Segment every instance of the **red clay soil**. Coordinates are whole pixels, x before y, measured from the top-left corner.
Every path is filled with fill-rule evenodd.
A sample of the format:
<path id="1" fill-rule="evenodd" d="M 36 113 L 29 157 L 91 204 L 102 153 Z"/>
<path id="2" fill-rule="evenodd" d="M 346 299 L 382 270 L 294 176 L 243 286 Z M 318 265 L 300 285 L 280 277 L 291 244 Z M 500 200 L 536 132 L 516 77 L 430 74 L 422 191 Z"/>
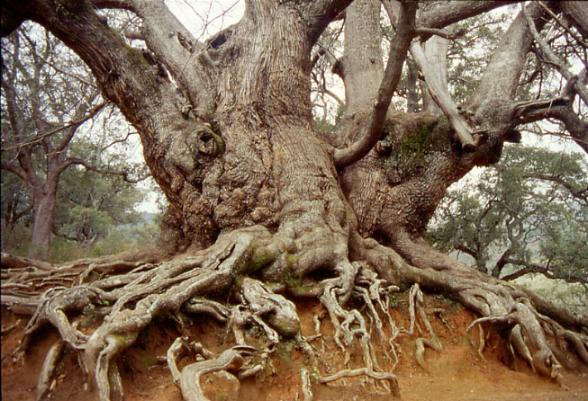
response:
<path id="1" fill-rule="evenodd" d="M 477 327 L 467 334 L 465 330 L 474 317 L 458 305 L 436 297 L 428 297 L 427 308 L 432 311 L 436 308 L 443 308 L 443 314 L 428 314 L 445 349 L 440 353 L 427 349 L 425 356 L 428 372 L 417 365 L 414 356 L 415 338 L 406 336 L 399 338 L 401 352 L 400 361 L 395 370 L 399 380 L 402 400 L 409 401 L 523 401 L 530 400 L 553 401 L 588 401 L 588 374 L 565 372 L 564 379 L 565 389 L 547 379 L 538 377 L 520 360 L 512 362 L 496 329 L 487 330 L 483 361 L 477 353 L 479 333 Z M 153 323 L 139 338 L 135 345 L 119 357 L 118 362 L 123 379 L 126 401 L 183 401 L 178 388 L 173 384 L 167 367 L 158 360 L 157 356 L 163 356 L 171 343 L 180 334 L 188 335 L 215 352 L 229 347 L 226 330 L 212 321 L 203 318 L 181 334 L 171 320 Z M 243 381 L 240 386 L 220 374 L 206 376 L 201 380 L 210 401 L 301 401 L 299 370 L 303 363 L 303 358 L 290 341 L 278 346 L 274 355 L 273 366 L 255 378 Z M 2 401 L 34 400 L 37 376 L 41 368 L 45 353 L 58 336 L 53 329 L 47 328 L 37 333 L 25 361 L 13 362 L 11 356 L 26 323 L 24 318 L 20 325 L 2 337 Z M 394 399 L 391 395 L 382 393 L 381 386 L 363 378 L 344 379 L 327 385 L 314 384 L 313 389 L 315 401 L 380 401 Z M 62 359 L 59 365 L 53 391 L 47 399 L 69 401 L 95 401 L 96 393 L 84 390 L 83 377 L 75 356 L 70 350 Z M 343 367 L 343 356 L 333 343 L 331 336 L 332 332 L 328 319 L 323 319 L 324 351 L 321 340 L 312 341 L 313 346 L 319 350 L 318 357 L 321 374 L 333 373 Z M 321 312 L 322 308 L 318 303 L 298 302 L 303 335 L 314 335 L 312 319 L 313 313 Z M 393 314 L 399 325 L 407 327 L 406 299 L 399 296 Z M 377 337 L 374 342 L 375 352 L 383 369 L 390 368 Z M 18 319 L 14 314 L 3 310 L 1 327 L 8 327 Z M 359 362 L 359 348 L 351 351 L 351 366 Z M 252 330 L 249 338 L 254 344 L 256 332 Z"/>

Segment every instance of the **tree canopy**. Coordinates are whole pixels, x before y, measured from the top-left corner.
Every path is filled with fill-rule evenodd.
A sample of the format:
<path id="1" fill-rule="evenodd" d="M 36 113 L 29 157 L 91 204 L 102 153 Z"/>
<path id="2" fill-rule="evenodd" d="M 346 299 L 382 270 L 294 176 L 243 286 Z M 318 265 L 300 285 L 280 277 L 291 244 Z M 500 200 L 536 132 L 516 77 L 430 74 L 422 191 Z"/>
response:
<path id="1" fill-rule="evenodd" d="M 577 153 L 560 153 L 538 148 L 509 147 L 500 163 L 482 173 L 477 182 L 469 182 L 460 188 L 450 191 L 436 212 L 436 221 L 430 233 L 434 243 L 446 250 L 456 250 L 470 256 L 476 268 L 491 275 L 509 280 L 527 273 L 541 273 L 548 277 L 586 283 L 588 279 L 588 233 L 586 229 L 588 221 L 588 166 L 584 155 Z"/>

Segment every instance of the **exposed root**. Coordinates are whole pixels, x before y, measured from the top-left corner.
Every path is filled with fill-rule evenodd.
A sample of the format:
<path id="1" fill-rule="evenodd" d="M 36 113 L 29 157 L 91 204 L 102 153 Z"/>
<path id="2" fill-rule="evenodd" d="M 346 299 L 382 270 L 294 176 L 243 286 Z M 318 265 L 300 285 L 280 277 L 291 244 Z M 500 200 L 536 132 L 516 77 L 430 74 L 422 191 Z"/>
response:
<path id="1" fill-rule="evenodd" d="M 484 334 L 481 324 L 485 322 L 505 326 L 509 331 L 509 348 L 535 371 L 559 381 L 561 367 L 588 362 L 588 328 L 582 320 L 566 315 L 559 322 L 554 311 L 524 291 L 466 268 L 450 269 L 443 258 L 429 264 L 435 268 L 408 265 L 392 250 L 373 241 L 352 237 L 352 256 L 364 261 L 350 262 L 344 251 L 315 247 L 298 260 L 296 245 L 262 227 L 251 227 L 222 235 L 211 248 L 163 262 L 139 257 L 119 260 L 105 259 L 79 262 L 46 270 L 41 265 L 21 263 L 18 267 L 2 270 L 2 304 L 16 312 L 31 314 L 18 350 L 25 353 L 35 330 L 48 323 L 58 330 L 62 340 L 50 349 L 39 380 L 38 393 L 41 398 L 51 387 L 55 365 L 64 346 L 76 351 L 87 378 L 95 384 L 101 401 L 123 399 L 123 390 L 117 364 L 118 355 L 135 342 L 139 334 L 157 317 L 173 317 L 181 326 L 190 315 L 207 314 L 231 329 L 237 345 L 215 356 L 200 344 L 185 337 L 178 337 L 168 350 L 166 358 L 171 374 L 187 401 L 205 401 L 199 381 L 202 375 L 216 371 L 229 371 L 241 380 L 272 367 L 271 356 L 279 341 L 292 337 L 306 358 L 308 368 L 299 372 L 304 400 L 312 400 L 311 376 L 323 383 L 363 375 L 398 396 L 398 383 L 393 372 L 383 372 L 372 345 L 377 336 L 392 371 L 398 363 L 400 350 L 396 343 L 402 332 L 417 336 L 415 356 L 419 365 L 426 369 L 424 354 L 427 347 L 441 352 L 442 347 L 424 308 L 421 287 L 447 293 L 480 315 L 468 329 L 480 324 L 478 354 L 483 358 Z M 304 286 L 300 293 L 318 295 L 333 326 L 334 342 L 344 355 L 344 368 L 335 374 L 321 376 L 314 351 L 308 341 L 319 340 L 324 352 L 325 339 L 321 332 L 321 315 L 314 316 L 315 335 L 305 338 L 300 334 L 300 322 L 294 303 L 272 290 L 294 293 Z M 410 323 L 407 330 L 398 326 L 390 314 L 390 294 L 400 289 L 392 284 L 413 285 L 409 292 Z M 265 335 L 266 344 L 250 347 L 249 326 L 259 327 Z M 333 277 L 317 281 L 302 275 L 321 268 L 332 269 Z M 92 333 L 79 323 L 87 316 L 103 319 Z M 361 367 L 352 367 L 350 351 L 358 344 L 361 354 Z M 182 369 L 177 368 L 179 359 L 190 355 L 195 361 Z M 270 286 L 258 278 L 281 282 L 283 286 Z"/>
<path id="2" fill-rule="evenodd" d="M 33 259 L 12 255 L 2 252 L 0 256 L 0 263 L 2 267 L 4 274 L 4 270 L 13 269 L 19 269 L 28 268 L 44 270 L 50 270 L 54 267 L 49 263 Z M 3 279 L 5 278 L 3 273 Z"/>
<path id="3" fill-rule="evenodd" d="M 47 321 L 57 328 L 63 340 L 69 345 L 75 349 L 81 349 L 88 337 L 73 326 L 67 316 L 67 312 L 81 310 L 86 305 L 100 302 L 101 291 L 97 289 L 85 287 L 76 287 L 70 288 L 56 287 L 45 292 L 41 297 L 39 301 L 39 306 L 25 328 L 25 331 L 16 355 L 26 352 L 28 347 L 31 335 Z"/>
<path id="4" fill-rule="evenodd" d="M 303 401 L 313 401 L 314 397 L 313 395 L 310 377 L 310 375 L 307 369 L 306 368 L 302 368 L 301 370 L 300 368 L 300 373 L 301 389 L 303 397 Z"/>
<path id="5" fill-rule="evenodd" d="M 501 325 L 510 330 L 509 340 L 512 350 L 527 362 L 537 373 L 560 382 L 561 376 L 562 361 L 571 367 L 581 356 L 581 352 L 563 346 L 561 339 L 565 338 L 564 331 L 573 329 L 579 339 L 587 337 L 581 333 L 588 328 L 585 318 L 574 316 L 566 312 L 560 314 L 560 310 L 539 297 L 520 287 L 488 276 L 465 266 L 432 249 L 422 241 L 411 242 L 405 236 L 397 242 L 402 248 L 409 261 L 414 262 L 419 268 L 408 265 L 401 266 L 403 275 L 432 289 L 442 290 L 467 307 L 481 315 L 469 327 L 485 322 Z M 563 329 L 558 321 L 568 327 Z M 555 355 L 560 355 L 561 362 Z"/>
<path id="6" fill-rule="evenodd" d="M 217 371 L 225 370 L 231 372 L 239 372 L 245 365 L 245 357 L 255 356 L 256 352 L 256 348 L 245 346 L 236 346 L 222 352 L 219 356 L 214 359 L 207 360 L 193 363 L 188 365 L 182 369 L 179 380 L 179 384 L 184 400 L 189 401 L 210 401 L 204 395 L 200 383 L 201 377 L 205 374 Z"/>
<path id="7" fill-rule="evenodd" d="M 1 334 L 2 336 L 9 333 L 10 332 L 14 329 L 19 326 L 22 320 L 20 319 L 17 320 L 17 321 L 12 324 L 9 325 L 1 328 Z"/>
<path id="8" fill-rule="evenodd" d="M 480 324 L 478 325 L 479 331 L 479 345 L 477 351 L 480 358 L 484 361 L 486 361 L 485 357 L 484 357 L 483 353 L 485 346 L 485 334 L 483 328 L 484 327 Z"/>
<path id="9" fill-rule="evenodd" d="M 355 377 L 364 375 L 377 380 L 381 380 L 388 381 L 393 395 L 399 398 L 400 392 L 398 382 L 396 377 L 394 374 L 386 372 L 376 372 L 367 368 L 361 368 L 357 369 L 348 369 L 342 370 L 333 375 L 320 377 L 319 382 L 324 384 L 330 382 L 335 381 L 347 377 Z"/>
<path id="10" fill-rule="evenodd" d="M 61 358 L 64 348 L 64 342 L 61 340 L 57 340 L 50 348 L 44 360 L 37 383 L 36 392 L 36 400 L 39 401 L 45 397 L 52 387 L 53 379 L 57 364 Z"/>
<path id="11" fill-rule="evenodd" d="M 179 383 L 181 373 L 177 366 L 177 360 L 179 359 L 187 353 L 191 354 L 204 359 L 209 359 L 213 357 L 213 354 L 197 342 L 189 342 L 188 337 L 178 337 L 169 348 L 166 355 L 166 360 L 173 379 L 174 383 Z"/>
<path id="12" fill-rule="evenodd" d="M 323 294 L 320 298 L 321 302 L 328 312 L 330 319 L 335 331 L 334 336 L 334 340 L 337 345 L 346 356 L 346 362 L 349 358 L 347 347 L 351 344 L 353 337 L 353 333 L 348 328 L 354 320 L 355 315 L 351 312 L 346 311 L 341 305 L 345 303 L 351 295 L 355 281 L 355 278 L 359 270 L 359 264 L 353 264 L 345 262 L 336 266 L 336 270 L 338 277 L 325 280 L 325 285 Z"/>
<path id="13" fill-rule="evenodd" d="M 206 314 L 213 317 L 220 322 L 227 322 L 230 317 L 230 312 L 229 308 L 218 302 L 211 300 L 200 298 L 192 298 L 183 304 L 183 311 L 192 314 Z"/>
<path id="14" fill-rule="evenodd" d="M 398 395 L 398 385 L 395 377 L 392 373 L 382 372 L 371 345 L 371 333 L 362 314 L 356 309 L 346 310 L 342 307 L 348 298 L 346 291 L 348 291 L 362 302 L 367 308 L 367 315 L 375 327 L 387 358 L 392 360 L 387 351 L 386 336 L 383 329 L 383 322 L 375 306 L 378 305 L 391 323 L 393 337 L 388 341 L 397 364 L 398 357 L 395 348 L 394 339 L 397 334 L 396 326 L 389 315 L 387 307 L 388 301 L 387 294 L 398 287 L 384 286 L 384 282 L 365 264 L 355 262 L 351 264 L 338 266 L 337 272 L 341 274 L 336 278 L 326 280 L 324 293 L 320 298 L 328 313 L 335 331 L 334 341 L 344 354 L 345 358 L 344 365 L 349 365 L 350 355 L 348 350 L 352 343 L 353 339 L 357 338 L 360 345 L 364 367 L 357 369 L 345 369 L 335 374 L 321 378 L 320 382 L 324 383 L 342 378 L 364 375 L 382 382 L 386 391 Z"/>
<path id="15" fill-rule="evenodd" d="M 503 316 L 490 316 L 477 319 L 469 325 L 468 330 L 475 325 L 485 322 L 501 323 L 510 326 L 509 344 L 512 354 L 517 354 L 526 361 L 534 372 L 550 377 L 561 384 L 561 375 L 562 365 L 554 353 L 562 353 L 557 345 L 549 342 L 546 337 L 547 327 L 551 327 L 551 335 L 561 334 L 565 339 L 565 330 L 556 323 L 541 315 L 525 303 L 515 302 L 510 312 Z M 579 334 L 573 334 L 581 344 L 583 335 Z M 576 349 L 578 355 L 582 358 L 582 349 Z M 553 328 L 561 330 L 560 333 L 553 332 Z"/>
<path id="16" fill-rule="evenodd" d="M 243 303 L 248 307 L 252 314 L 252 318 L 263 328 L 271 342 L 276 343 L 278 339 L 277 334 L 287 337 L 293 337 L 300 332 L 300 321 L 294 303 L 288 300 L 281 295 L 274 293 L 270 290 L 260 281 L 245 276 L 239 286 L 239 294 Z M 267 319 L 268 325 L 261 318 Z"/>
<path id="17" fill-rule="evenodd" d="M 418 284 L 414 284 L 411 288 L 409 294 L 409 305 L 410 323 L 409 334 L 414 335 L 415 324 L 419 333 L 422 331 L 417 321 L 417 313 L 420 320 L 424 325 L 430 337 L 431 338 L 427 339 L 420 337 L 416 339 L 415 344 L 416 348 L 415 355 L 417 362 L 423 369 L 428 370 L 424 358 L 425 347 L 431 348 L 438 352 L 442 351 L 442 346 L 426 314 L 423 304 L 424 299 L 423 294 Z"/>

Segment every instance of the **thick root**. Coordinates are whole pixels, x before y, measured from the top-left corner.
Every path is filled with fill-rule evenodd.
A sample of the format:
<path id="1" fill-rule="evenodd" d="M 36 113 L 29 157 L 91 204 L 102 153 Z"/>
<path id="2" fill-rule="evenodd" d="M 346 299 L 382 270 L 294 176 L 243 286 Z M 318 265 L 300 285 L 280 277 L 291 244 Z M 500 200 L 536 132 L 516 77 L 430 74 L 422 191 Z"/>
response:
<path id="1" fill-rule="evenodd" d="M 38 380 L 36 390 L 36 400 L 38 401 L 43 400 L 53 386 L 53 379 L 57 365 L 62 355 L 64 348 L 64 342 L 61 340 L 57 340 L 50 348 L 44 360 Z"/>
<path id="2" fill-rule="evenodd" d="M 301 389 L 303 397 L 303 401 L 313 401 L 314 397 L 313 395 L 310 377 L 310 375 L 307 369 L 305 368 L 301 368 L 300 373 Z"/>
<path id="3" fill-rule="evenodd" d="M 201 377 L 205 374 L 217 371 L 225 370 L 231 372 L 239 372 L 245 365 L 245 357 L 249 357 L 255 355 L 257 351 L 255 348 L 246 346 L 236 346 L 221 353 L 217 358 L 193 363 L 186 366 L 181 372 L 179 380 L 179 384 L 184 400 L 189 401 L 210 401 L 204 395 L 200 383 Z"/>
<path id="4" fill-rule="evenodd" d="M 423 330 L 419 326 L 416 318 L 418 313 L 419 319 L 424 325 L 430 337 L 431 338 L 427 339 L 420 337 L 415 341 L 416 350 L 415 351 L 415 355 L 417 362 L 424 370 L 428 370 L 424 358 L 425 347 L 429 347 L 438 352 L 442 351 L 442 346 L 427 316 L 423 305 L 424 297 L 422 292 L 418 284 L 414 284 L 409 291 L 409 304 L 410 326 L 408 334 L 413 335 L 415 330 L 415 324 L 419 333 Z"/>
<path id="5" fill-rule="evenodd" d="M 400 397 L 400 392 L 397 378 L 394 374 L 385 372 L 376 372 L 367 368 L 360 368 L 358 369 L 348 369 L 342 370 L 333 375 L 320 377 L 319 382 L 324 384 L 341 379 L 347 377 L 355 377 L 363 375 L 377 380 L 381 380 L 388 381 L 393 395 L 397 397 Z"/>
<path id="6" fill-rule="evenodd" d="M 116 359 L 155 318 L 207 314 L 232 329 L 237 345 L 215 356 L 200 344 L 181 336 L 170 346 L 166 358 L 172 376 L 187 401 L 206 401 L 200 386 L 201 375 L 216 371 L 229 371 L 240 379 L 252 376 L 271 366 L 271 356 L 276 344 L 284 338 L 294 338 L 306 357 L 310 370 L 301 371 L 302 394 L 305 400 L 312 400 L 310 377 L 318 377 L 321 384 L 349 377 L 365 376 L 395 395 L 399 393 L 398 382 L 394 373 L 382 371 L 372 345 L 377 336 L 392 371 L 399 361 L 400 350 L 395 341 L 404 333 L 416 336 L 416 361 L 426 370 L 425 349 L 443 350 L 425 310 L 421 288 L 445 292 L 480 315 L 469 327 L 486 322 L 507 327 L 510 349 L 538 373 L 559 380 L 562 367 L 588 362 L 588 325 L 581 319 L 565 314 L 559 319 L 556 310 L 521 288 L 488 277 L 462 266 L 452 269 L 446 257 L 418 266 L 409 265 L 396 252 L 373 241 L 351 236 L 351 256 L 359 260 L 350 262 L 345 246 L 311 247 L 308 253 L 296 248 L 299 243 L 261 227 L 251 227 L 222 235 L 211 248 L 165 261 L 137 257 L 120 260 L 98 260 L 79 262 L 46 270 L 40 265 L 30 264 L 2 270 L 2 305 L 17 312 L 31 314 L 19 349 L 25 353 L 34 332 L 44 324 L 50 324 L 58 330 L 64 343 L 49 352 L 39 382 L 38 393 L 46 395 L 60 350 L 66 347 L 77 352 L 87 377 L 95 383 L 101 401 L 123 399 L 123 391 Z M 344 368 L 337 373 L 321 376 L 310 341 L 320 340 L 323 348 L 326 340 L 320 331 L 321 317 L 314 316 L 315 335 L 305 339 L 300 333 L 300 321 L 294 304 L 274 290 L 319 297 L 334 330 L 333 340 L 344 356 Z M 390 293 L 400 290 L 393 283 L 408 289 L 410 323 L 407 329 L 398 327 L 390 313 Z M 263 346 L 249 347 L 247 328 L 252 325 L 261 328 L 267 341 Z M 89 334 L 81 323 L 86 315 L 102 318 L 101 324 Z M 318 282 L 303 274 L 327 268 L 335 276 Z M 361 367 L 352 367 L 350 351 L 356 344 L 361 351 Z M 180 370 L 177 361 L 189 353 L 196 361 Z M 427 251 L 407 260 L 424 263 L 430 255 Z M 479 355 L 483 358 L 484 336 L 480 325 Z M 280 283 L 272 286 L 259 279 Z"/>

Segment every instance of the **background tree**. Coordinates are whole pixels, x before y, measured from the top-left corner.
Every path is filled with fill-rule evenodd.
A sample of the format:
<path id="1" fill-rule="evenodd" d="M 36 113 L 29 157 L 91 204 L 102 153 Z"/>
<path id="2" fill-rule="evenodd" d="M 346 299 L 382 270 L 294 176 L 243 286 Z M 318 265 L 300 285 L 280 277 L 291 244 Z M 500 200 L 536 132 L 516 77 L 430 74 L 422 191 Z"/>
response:
<path id="1" fill-rule="evenodd" d="M 55 225 L 57 235 L 71 240 L 89 244 L 105 237 L 110 227 L 117 225 L 134 224 L 140 222 L 140 215 L 133 207 L 142 200 L 143 194 L 133 185 L 125 181 L 120 176 L 101 176 L 87 170 L 72 169 L 63 176 L 63 190 L 58 191 Z"/>
<path id="2" fill-rule="evenodd" d="M 73 166 L 82 165 L 91 170 L 112 173 L 131 181 L 131 170 L 138 166 L 126 166 L 120 171 L 108 170 L 106 156 L 95 146 L 83 146 L 75 141 L 76 133 L 89 127 L 86 123 L 96 119 L 107 104 L 99 97 L 99 91 L 85 66 L 51 34 L 27 26 L 20 29 L 3 42 L 2 105 L 3 122 L 2 129 L 2 169 L 17 176 L 27 188 L 31 211 L 31 243 L 28 256 L 47 259 L 51 237 L 56 225 L 54 219 L 57 197 L 63 173 Z M 5 212 L 7 228 L 14 226 L 15 218 L 22 215 L 14 203 L 18 201 L 22 204 L 23 197 L 15 190 L 6 200 Z M 102 133 L 104 139 L 112 137 L 105 129 Z M 69 193 L 74 188 L 70 186 L 61 190 Z"/>
<path id="3" fill-rule="evenodd" d="M 482 173 L 479 180 L 450 191 L 437 210 L 430 235 L 434 244 L 447 251 L 454 250 L 462 252 L 473 258 L 474 266 L 479 270 L 510 281 L 528 273 L 540 273 L 550 278 L 559 278 L 572 282 L 588 282 L 588 233 L 586 229 L 588 220 L 588 168 L 585 157 L 581 154 L 558 153 L 537 148 L 509 147 L 500 163 Z"/>
<path id="4" fill-rule="evenodd" d="M 69 265 L 54 272 L 45 270 L 27 295 L 17 287 L 30 276 L 16 273 L 3 291 L 2 304 L 33 314 L 21 347 L 25 351 L 32 333 L 47 320 L 56 326 L 68 347 L 82 353 L 83 367 L 96 383 L 100 400 L 122 397 L 117 358 L 157 316 L 207 312 L 234 330 L 236 345 L 210 361 L 196 362 L 180 371 L 174 361 L 183 348 L 181 337 L 169 348 L 169 367 L 186 400 L 202 400 L 199 378 L 205 370 L 230 368 L 245 375 L 261 370 L 280 338 L 299 336 L 300 323 L 293 303 L 286 298 L 302 294 L 320 299 L 334 328 L 334 340 L 343 352 L 356 341 L 362 348 L 362 366 L 326 376 L 313 367 L 321 384 L 347 376 L 365 375 L 388 382 L 393 393 L 399 391 L 394 373 L 380 371 L 370 348 L 372 338 L 364 316 L 383 324 L 375 306 L 386 310 L 390 285 L 411 289 L 410 306 L 425 321 L 421 289 L 445 293 L 481 316 L 474 323 L 501 323 L 512 347 L 538 373 L 558 379 L 563 365 L 572 369 L 588 361 L 588 319 L 551 304 L 529 290 L 480 273 L 432 248 L 425 240 L 426 226 L 449 186 L 477 166 L 493 165 L 500 159 L 504 143 L 520 140 L 519 125 L 548 118 L 558 119 L 581 147 L 586 142 L 586 123 L 579 118 L 578 101 L 586 105 L 585 73 L 573 74 L 565 63 L 585 62 L 586 2 L 524 3 L 499 40 L 474 91 L 459 105 L 449 91 L 441 42 L 427 49 L 431 35 L 456 39 L 445 27 L 509 3 L 501 1 L 440 1 L 417 10 L 417 2 L 383 1 L 394 35 L 383 61 L 379 2 L 363 0 L 247 1 L 242 19 L 201 42 L 180 22 L 163 1 L 98 1 L 8 0 L 2 3 L 4 35 L 26 20 L 33 20 L 57 36 L 89 66 L 104 96 L 116 105 L 141 136 L 146 163 L 170 204 L 162 224 L 169 260 L 149 252 Z M 313 49 L 328 25 L 345 13 L 344 51 L 337 70 L 345 85 L 345 110 L 335 133 L 326 139 L 312 124 L 311 82 Z M 562 75 L 566 87 L 558 98 L 515 98 L 533 48 Z M 423 113 L 408 113 L 391 101 L 409 52 L 424 81 Z M 89 336 L 76 328 L 74 313 L 89 305 L 97 305 L 105 318 Z M 136 15 L 141 27 L 132 35 L 112 27 L 106 8 Z M 266 346 L 249 347 L 243 329 L 247 322 L 259 325 L 267 337 Z M 565 34 L 576 52 L 554 52 L 549 43 L 566 17 Z M 73 276 L 77 285 L 47 293 L 47 281 L 69 283 Z M 31 260 L 28 269 L 42 268 Z M 364 314 L 356 306 L 366 304 Z M 99 273 L 91 280 L 88 271 Z"/>

